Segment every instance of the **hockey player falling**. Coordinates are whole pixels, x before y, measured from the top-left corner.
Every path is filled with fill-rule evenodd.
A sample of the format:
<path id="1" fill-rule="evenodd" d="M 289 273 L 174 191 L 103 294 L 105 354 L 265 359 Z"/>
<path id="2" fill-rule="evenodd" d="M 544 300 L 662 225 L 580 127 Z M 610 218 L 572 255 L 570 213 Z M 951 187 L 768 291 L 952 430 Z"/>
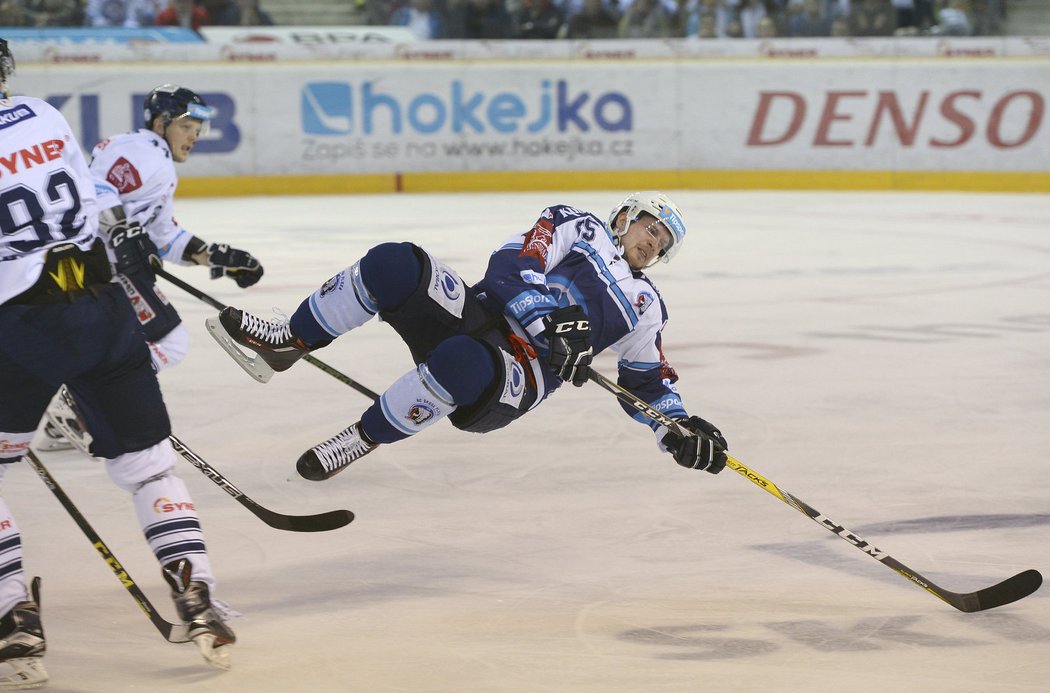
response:
<path id="1" fill-rule="evenodd" d="M 169 440 L 170 423 L 148 350 L 125 292 L 110 280 L 111 268 L 103 239 L 108 233 L 120 272 L 137 271 L 128 258 L 140 257 L 146 234 L 117 207 L 98 215 L 95 188 L 79 145 L 63 115 L 43 100 L 26 96 L 8 97 L 7 82 L 15 67 L 6 41 L 0 41 L 0 154 L 7 163 L 0 193 L 0 360 L 0 475 L 30 451 L 30 442 L 50 400 L 65 382 L 88 420 L 94 439 L 92 451 L 104 459 L 110 480 L 130 494 L 143 533 L 169 584 L 179 616 L 188 624 L 188 633 L 211 664 L 225 669 L 235 635 L 223 622 L 221 607 L 210 598 L 215 584 L 197 512 L 184 483 L 174 474 L 175 456 Z M 32 580 L 30 591 L 22 564 L 22 537 L 4 499 L 0 498 L 0 689 L 41 686 L 49 678 L 42 661 L 46 646 L 39 610 L 39 580 Z M 158 498 L 168 499 L 172 511 L 155 512 Z"/>
<path id="2" fill-rule="evenodd" d="M 446 417 L 459 429 L 481 433 L 504 427 L 536 406 L 565 381 L 580 387 L 587 380 L 593 355 L 611 347 L 619 357 L 619 383 L 696 435 L 679 436 L 631 409 L 624 409 L 654 430 L 660 448 L 671 453 L 679 465 L 716 474 L 725 467 L 727 443 L 716 427 L 699 417 L 688 415 L 674 385 L 678 377 L 663 356 L 661 331 L 668 318 L 662 297 L 643 271 L 658 261 L 669 262 L 680 249 L 686 233 L 680 211 L 666 195 L 652 190 L 631 195 L 612 210 L 607 225 L 594 215 L 565 205 L 548 207 L 528 232 L 512 236 L 492 254 L 483 280 L 467 287 L 455 271 L 410 242 L 380 244 L 324 284 L 303 301 L 287 323 L 262 319 L 231 306 L 207 321 L 210 332 L 246 371 L 265 382 L 273 372 L 286 370 L 300 358 L 380 314 L 408 345 L 417 367 L 397 380 L 348 428 L 307 450 L 297 461 L 298 474 L 309 480 L 326 480 L 381 445 L 395 443 L 421 431 Z M 247 355 L 238 347 L 247 347 L 258 356 Z"/>

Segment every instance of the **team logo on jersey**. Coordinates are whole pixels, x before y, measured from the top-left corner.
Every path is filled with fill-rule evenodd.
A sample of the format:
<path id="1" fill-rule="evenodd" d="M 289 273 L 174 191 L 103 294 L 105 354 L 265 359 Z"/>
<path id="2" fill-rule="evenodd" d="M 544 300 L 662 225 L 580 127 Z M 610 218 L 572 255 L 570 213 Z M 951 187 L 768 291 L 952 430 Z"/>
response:
<path id="1" fill-rule="evenodd" d="M 445 294 L 450 300 L 455 301 L 460 297 L 460 285 L 457 277 L 453 274 L 447 271 L 443 271 L 441 279 L 441 283 L 442 289 Z"/>
<path id="2" fill-rule="evenodd" d="M 545 266 L 547 257 L 548 250 L 553 240 L 553 225 L 548 219 L 541 219 L 534 226 L 525 236 L 520 254 L 523 257 L 528 256 L 534 258 Z"/>
<path id="3" fill-rule="evenodd" d="M 114 186 L 121 194 L 125 194 L 135 190 L 141 187 L 142 183 L 140 176 L 136 168 L 128 161 L 124 157 L 120 157 L 111 167 L 106 176 L 106 180 Z"/>
<path id="4" fill-rule="evenodd" d="M 319 292 L 319 297 L 323 297 L 332 292 L 340 288 L 342 284 L 343 273 L 341 272 L 334 276 L 323 284 Z"/>
<path id="5" fill-rule="evenodd" d="M 0 130 L 16 124 L 29 118 L 36 117 L 36 113 L 28 106 L 23 104 L 10 109 L 0 110 Z"/>
<path id="6" fill-rule="evenodd" d="M 638 295 L 635 301 L 635 305 L 638 311 L 639 315 L 643 314 L 655 301 L 655 297 L 651 294 L 645 291 L 641 291 Z"/>
<path id="7" fill-rule="evenodd" d="M 417 426 L 421 426 L 426 422 L 435 416 L 435 412 L 433 408 L 430 404 L 423 402 L 418 402 L 408 410 L 405 418 L 409 420 L 413 424 Z"/>

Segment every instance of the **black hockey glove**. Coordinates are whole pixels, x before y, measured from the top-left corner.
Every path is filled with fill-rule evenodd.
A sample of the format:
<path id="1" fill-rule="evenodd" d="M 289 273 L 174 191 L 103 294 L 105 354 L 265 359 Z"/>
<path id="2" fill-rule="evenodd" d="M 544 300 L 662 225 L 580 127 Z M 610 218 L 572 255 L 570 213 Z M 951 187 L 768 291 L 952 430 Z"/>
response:
<path id="1" fill-rule="evenodd" d="M 570 382 L 579 388 L 588 380 L 593 353 L 590 343 L 590 328 L 587 316 L 583 309 L 577 305 L 556 309 L 543 318 L 545 327 L 544 333 L 549 345 L 548 364 L 556 375 L 564 382 Z"/>
<path id="2" fill-rule="evenodd" d="M 688 468 L 706 471 L 716 475 L 726 467 L 727 459 L 724 451 L 728 449 L 728 444 L 718 429 L 712 424 L 696 416 L 692 416 L 687 419 L 679 419 L 677 424 L 686 430 L 704 435 L 681 437 L 670 431 L 663 438 L 661 442 L 673 455 L 678 464 Z"/>
<path id="3" fill-rule="evenodd" d="M 144 275 L 150 278 L 155 277 L 152 260 L 160 264 L 158 248 L 138 222 L 122 220 L 110 227 L 110 241 L 116 259 L 115 268 L 118 273 L 129 275 Z"/>
<path id="4" fill-rule="evenodd" d="M 263 276 L 263 268 L 259 261 L 246 251 L 233 248 L 227 244 L 219 244 L 213 243 L 206 248 L 212 279 L 217 279 L 225 274 L 234 280 L 240 288 L 244 288 L 254 285 Z"/>

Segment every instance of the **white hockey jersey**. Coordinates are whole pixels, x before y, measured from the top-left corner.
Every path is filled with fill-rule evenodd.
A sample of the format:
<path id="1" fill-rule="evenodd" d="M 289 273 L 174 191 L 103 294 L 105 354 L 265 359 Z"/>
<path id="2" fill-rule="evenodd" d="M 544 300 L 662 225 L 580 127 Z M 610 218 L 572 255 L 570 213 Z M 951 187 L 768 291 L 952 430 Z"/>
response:
<path id="1" fill-rule="evenodd" d="M 95 183 L 101 210 L 122 204 L 128 219 L 136 221 L 145 229 L 160 251 L 162 260 L 182 264 L 193 264 L 182 260 L 183 251 L 193 235 L 181 227 L 174 217 L 174 196 L 179 182 L 169 146 L 164 138 L 149 130 L 140 129 L 135 131 L 114 136 L 104 140 L 94 147 L 90 167 Z"/>
<path id="2" fill-rule="evenodd" d="M 0 100 L 0 304 L 28 289 L 40 277 L 47 250 L 62 243 L 72 242 L 85 251 L 89 249 L 98 234 L 98 211 L 94 186 L 82 151 L 65 118 L 47 102 L 33 97 L 18 96 Z"/>
<path id="3" fill-rule="evenodd" d="M 673 419 L 688 416 L 675 386 L 677 376 L 662 352 L 662 330 L 668 318 L 665 305 L 653 282 L 642 272 L 632 270 L 605 224 L 592 214 L 564 205 L 556 205 L 546 208 L 530 231 L 513 236 L 492 254 L 484 279 L 474 287 L 501 308 L 510 323 L 518 325 L 542 353 L 547 349 L 542 318 L 561 306 L 580 305 L 587 313 L 591 330 L 591 344 L 595 354 L 611 348 L 618 356 L 619 383 Z M 544 379 L 548 393 L 561 384 L 549 371 Z M 637 411 L 624 407 L 636 420 L 657 427 Z"/>

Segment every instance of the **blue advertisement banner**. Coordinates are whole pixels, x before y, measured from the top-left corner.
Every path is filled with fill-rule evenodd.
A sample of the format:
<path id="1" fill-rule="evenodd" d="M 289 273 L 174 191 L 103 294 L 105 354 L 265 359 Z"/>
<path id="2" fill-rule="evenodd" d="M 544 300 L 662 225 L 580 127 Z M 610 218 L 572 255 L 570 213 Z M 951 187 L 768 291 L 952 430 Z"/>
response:
<path id="1" fill-rule="evenodd" d="M 12 43 L 21 42 L 64 44 L 123 44 L 149 42 L 154 43 L 204 43 L 204 39 L 189 28 L 181 27 L 151 27 L 131 28 L 117 27 L 21 28 L 9 28 L 3 30 L 4 38 Z"/>

